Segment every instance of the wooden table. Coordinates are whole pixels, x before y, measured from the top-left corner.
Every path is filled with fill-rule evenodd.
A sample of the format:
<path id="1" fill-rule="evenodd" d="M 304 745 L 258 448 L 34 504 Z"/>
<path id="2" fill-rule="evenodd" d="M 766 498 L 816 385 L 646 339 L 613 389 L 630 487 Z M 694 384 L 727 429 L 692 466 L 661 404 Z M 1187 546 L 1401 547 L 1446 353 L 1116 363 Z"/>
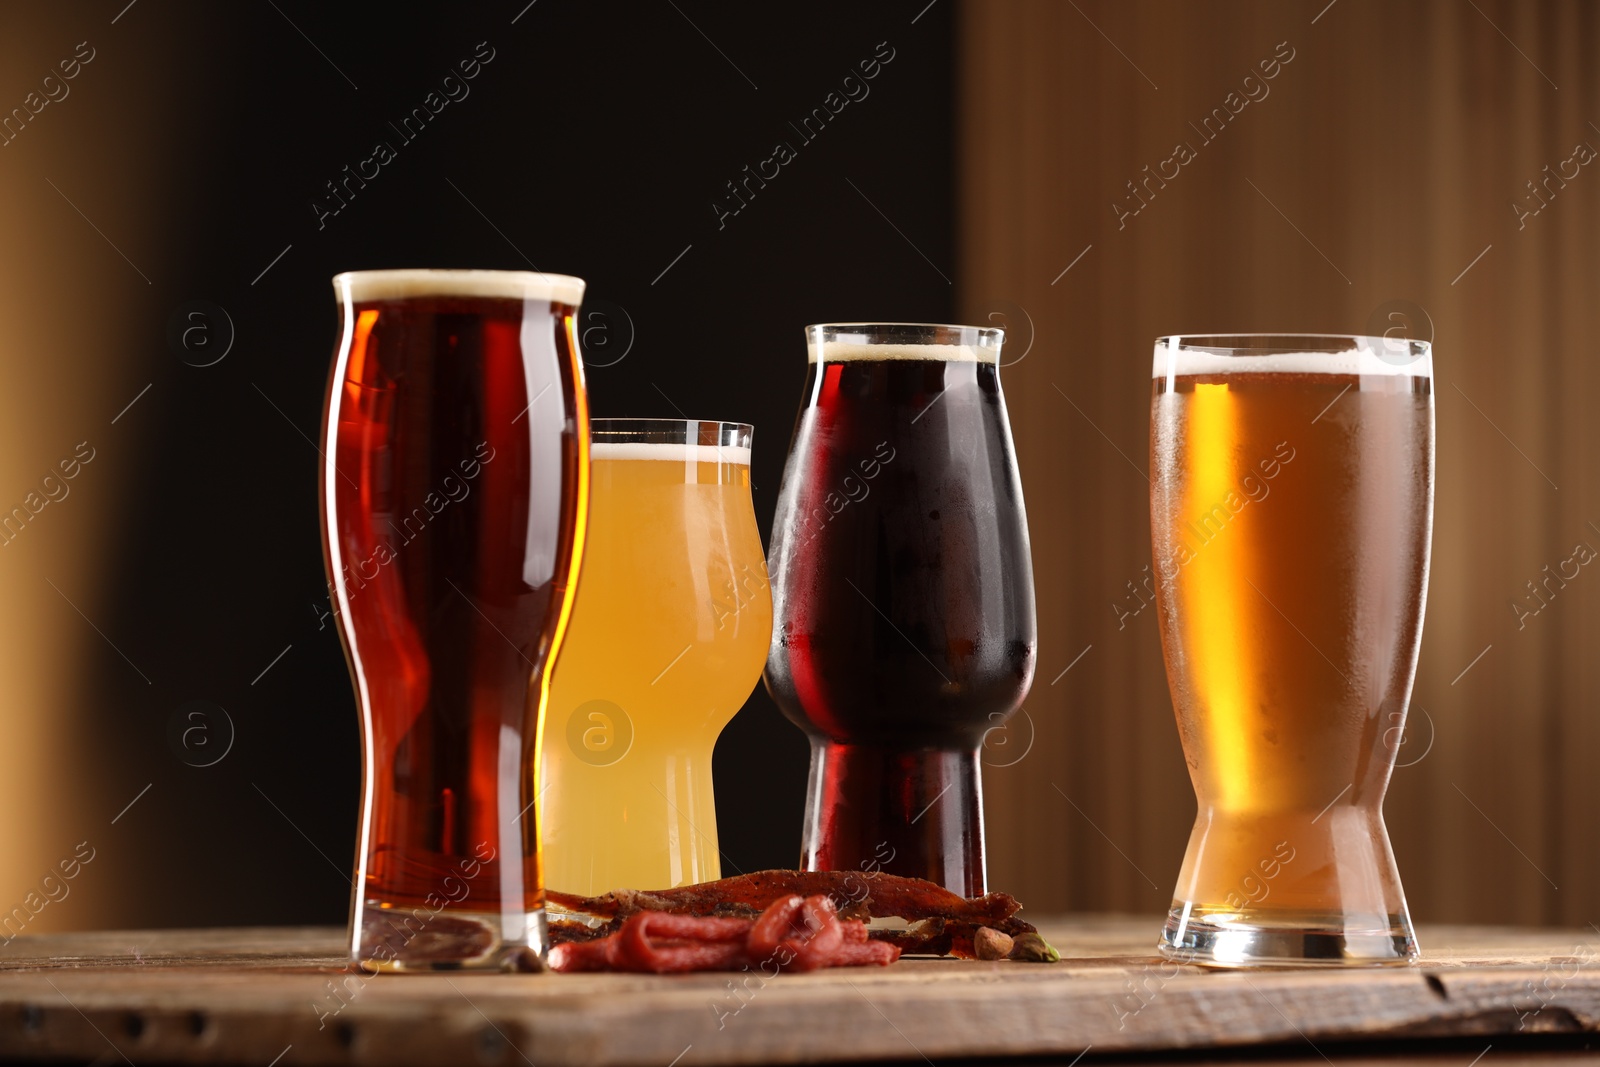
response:
<path id="1" fill-rule="evenodd" d="M 1383 1042 L 1423 1054 L 1449 1042 L 1448 1062 L 1464 1067 L 1482 1047 L 1526 1049 L 1556 1035 L 1600 1035 L 1600 936 L 1593 931 L 1426 927 L 1419 933 L 1428 955 L 1417 967 L 1338 972 L 1300 969 L 1223 972 L 1165 963 L 1150 953 L 1159 923 L 1156 919 L 1093 916 L 1042 922 L 1040 927 L 1067 958 L 1055 966 L 916 959 L 887 968 L 837 970 L 762 981 L 727 975 L 355 975 L 342 969 L 342 930 L 322 928 L 187 930 L 23 936 L 0 949 L 0 1059 L 73 1059 L 114 1063 L 383 1064 L 692 1067 L 699 1064 L 908 1061 L 1048 1056 L 1067 1064 L 1084 1051 L 1157 1056 L 1176 1050 L 1267 1047 L 1317 1063 Z"/>

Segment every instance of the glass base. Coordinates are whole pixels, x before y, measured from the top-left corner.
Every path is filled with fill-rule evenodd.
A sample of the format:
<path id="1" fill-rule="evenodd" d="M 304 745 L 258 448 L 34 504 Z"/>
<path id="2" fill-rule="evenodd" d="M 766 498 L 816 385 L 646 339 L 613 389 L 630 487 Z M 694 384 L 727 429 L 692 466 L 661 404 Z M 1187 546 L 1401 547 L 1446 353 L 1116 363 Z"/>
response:
<path id="1" fill-rule="evenodd" d="M 363 909 L 360 934 L 352 951 L 353 963 L 369 972 L 502 971 L 540 971 L 549 946 L 546 912 L 542 909 L 521 913 L 454 911 L 433 911 L 426 907 L 407 909 L 369 900 Z"/>
<path id="2" fill-rule="evenodd" d="M 1407 915 L 1348 918 L 1322 913 L 1257 909 L 1241 911 L 1206 909 L 1176 901 L 1168 916 L 1158 950 L 1167 959 L 1207 966 L 1230 968 L 1262 966 L 1335 966 L 1406 965 L 1418 959 L 1420 953 Z"/>
<path id="3" fill-rule="evenodd" d="M 968 898 L 986 893 L 981 774 L 977 750 L 910 749 L 904 750 L 813 740 L 801 854 L 801 868 L 810 871 L 881 872 L 929 880 Z"/>

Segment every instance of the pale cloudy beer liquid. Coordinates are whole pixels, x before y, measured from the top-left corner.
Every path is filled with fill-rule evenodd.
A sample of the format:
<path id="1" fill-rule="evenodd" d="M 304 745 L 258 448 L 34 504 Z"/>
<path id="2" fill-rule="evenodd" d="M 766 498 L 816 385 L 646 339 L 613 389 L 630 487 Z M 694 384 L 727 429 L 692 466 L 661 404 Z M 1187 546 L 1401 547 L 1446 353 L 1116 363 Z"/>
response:
<path id="1" fill-rule="evenodd" d="M 720 878 L 711 755 L 719 733 L 747 698 L 761 674 L 771 632 L 771 608 L 763 552 L 751 501 L 749 449 L 706 445 L 593 443 L 591 450 L 590 519 L 578 597 L 554 675 L 543 739 L 541 821 L 546 886 L 562 891 L 596 895 L 617 888 L 656 889 Z"/>
<path id="2" fill-rule="evenodd" d="M 1159 349 L 1153 394 L 1152 523 L 1160 624 L 1170 688 L 1200 810 L 1175 895 L 1172 921 L 1314 928 L 1333 923 L 1378 945 L 1406 911 L 1382 819 L 1381 801 L 1399 746 L 1419 645 L 1431 526 L 1432 432 L 1431 374 L 1338 363 L 1336 357 L 1221 362 L 1204 356 L 1164 367 Z"/>

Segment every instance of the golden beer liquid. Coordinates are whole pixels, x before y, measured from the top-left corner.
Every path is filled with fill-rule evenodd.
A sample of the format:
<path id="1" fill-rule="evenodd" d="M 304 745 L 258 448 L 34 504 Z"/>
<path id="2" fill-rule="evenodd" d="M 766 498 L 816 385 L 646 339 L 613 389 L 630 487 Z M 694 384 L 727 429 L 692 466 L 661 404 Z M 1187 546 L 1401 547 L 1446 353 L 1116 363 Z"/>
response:
<path id="1" fill-rule="evenodd" d="M 595 444 L 591 448 L 590 518 L 584 561 L 571 622 L 553 675 L 543 737 L 540 812 L 545 885 L 554 890 L 592 895 L 619 888 L 658 889 L 720 878 L 711 757 L 717 737 L 759 680 L 770 640 L 772 614 L 763 551 L 751 501 L 748 450 L 677 444 Z"/>
<path id="2" fill-rule="evenodd" d="M 1419 644 L 1431 519 L 1432 409 L 1428 376 L 1236 372 L 1155 379 L 1153 400 L 1152 509 L 1160 626 L 1171 693 L 1200 810 L 1172 905 L 1188 922 L 1339 929 L 1355 941 L 1369 936 L 1375 955 L 1384 956 L 1383 938 L 1406 924 L 1404 903 L 1380 805 L 1400 745 Z"/>

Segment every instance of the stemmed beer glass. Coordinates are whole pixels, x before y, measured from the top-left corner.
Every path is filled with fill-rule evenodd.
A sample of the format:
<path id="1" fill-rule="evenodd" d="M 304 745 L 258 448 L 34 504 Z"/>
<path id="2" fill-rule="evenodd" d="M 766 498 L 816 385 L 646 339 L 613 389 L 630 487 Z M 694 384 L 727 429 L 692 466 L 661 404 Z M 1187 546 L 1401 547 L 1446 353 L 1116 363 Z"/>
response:
<path id="1" fill-rule="evenodd" d="M 1031 683 L 1037 649 L 1031 559 L 1020 480 L 998 375 L 1002 330 L 923 324 L 830 324 L 807 329 L 810 366 L 779 497 L 770 553 L 774 625 L 765 681 L 776 701 L 812 742 L 801 860 L 807 870 L 872 870 L 928 878 L 968 897 L 986 891 L 979 749 L 983 735 L 1017 710 Z"/>
<path id="2" fill-rule="evenodd" d="M 1428 575 L 1434 455 L 1431 345 L 1371 336 L 1172 336 L 1155 342 L 1151 435 L 1151 515 L 1160 628 L 1170 688 L 1199 810 L 1160 947 L 1170 957 L 1212 964 L 1407 962 L 1418 950 L 1380 809 L 1404 725 L 1417 660 Z"/>

